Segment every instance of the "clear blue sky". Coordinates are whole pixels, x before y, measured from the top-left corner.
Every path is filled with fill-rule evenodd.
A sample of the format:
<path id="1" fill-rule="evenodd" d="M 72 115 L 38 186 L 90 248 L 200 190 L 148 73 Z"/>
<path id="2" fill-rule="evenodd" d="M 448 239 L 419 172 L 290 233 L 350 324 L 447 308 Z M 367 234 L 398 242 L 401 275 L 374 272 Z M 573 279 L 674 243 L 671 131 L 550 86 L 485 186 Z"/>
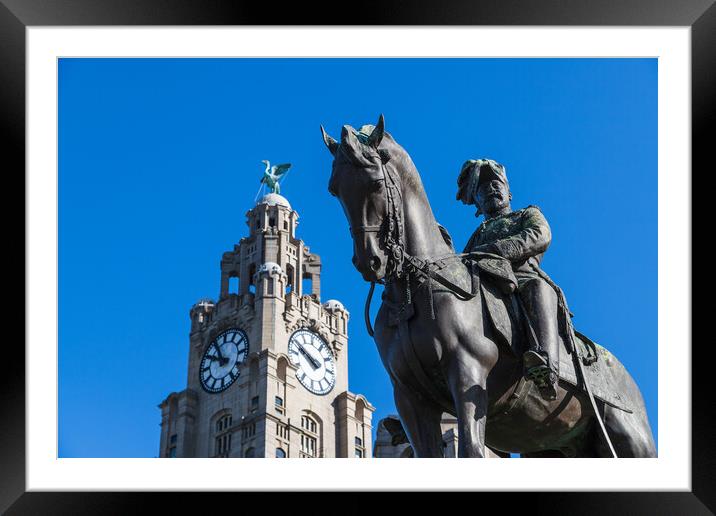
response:
<path id="1" fill-rule="evenodd" d="M 367 286 L 351 263 L 352 245 L 341 206 L 326 190 L 332 160 L 320 137 L 319 123 L 338 138 L 342 124 L 371 124 L 384 112 L 388 131 L 412 154 L 437 217 L 461 248 L 478 223 L 473 209 L 455 201 L 456 176 L 465 159 L 489 157 L 506 165 L 517 209 L 533 203 L 541 207 L 551 225 L 554 237 L 542 266 L 563 287 L 573 311 L 575 327 L 612 351 L 625 364 L 642 389 L 655 433 L 657 416 L 657 59 L 61 59 L 59 65 L 59 452 L 61 457 L 154 457 L 158 454 L 160 413 L 157 406 L 168 393 L 185 389 L 190 307 L 198 298 L 218 296 L 220 255 L 247 234 L 244 214 L 252 205 L 262 171 L 261 159 L 294 164 L 282 191 L 300 215 L 299 236 L 323 259 L 322 299 L 339 298 L 353 315 L 349 328 L 350 389 L 363 394 L 377 407 L 374 422 L 395 410 L 389 381 L 361 318 Z"/>

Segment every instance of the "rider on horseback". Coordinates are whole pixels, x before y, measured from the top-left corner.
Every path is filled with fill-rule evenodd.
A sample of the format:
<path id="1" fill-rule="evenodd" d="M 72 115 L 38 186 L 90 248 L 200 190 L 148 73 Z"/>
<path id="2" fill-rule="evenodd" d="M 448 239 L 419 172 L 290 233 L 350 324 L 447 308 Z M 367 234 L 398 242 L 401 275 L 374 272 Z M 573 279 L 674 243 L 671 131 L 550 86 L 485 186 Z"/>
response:
<path id="1" fill-rule="evenodd" d="M 559 289 L 539 266 L 544 253 L 551 242 L 551 229 L 538 207 L 532 206 L 513 212 L 510 205 L 511 196 L 504 166 L 490 159 L 465 161 L 459 176 L 457 199 L 466 204 L 474 204 L 477 208 L 476 216 L 484 215 L 484 220 L 470 238 L 463 252 L 483 252 L 495 254 L 509 260 L 518 283 L 519 300 L 527 318 L 529 350 L 523 354 L 525 378 L 535 381 L 543 396 L 551 398 L 555 395 L 554 385 L 558 378 L 559 350 Z"/>

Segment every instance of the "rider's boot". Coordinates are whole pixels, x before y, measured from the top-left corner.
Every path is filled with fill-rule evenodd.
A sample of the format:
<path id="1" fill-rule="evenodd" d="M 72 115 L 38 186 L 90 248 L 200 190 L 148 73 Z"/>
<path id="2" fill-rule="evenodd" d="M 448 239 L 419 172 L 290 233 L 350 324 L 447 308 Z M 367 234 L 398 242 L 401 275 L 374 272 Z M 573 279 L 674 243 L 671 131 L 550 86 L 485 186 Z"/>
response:
<path id="1" fill-rule="evenodd" d="M 524 283 L 520 288 L 520 294 L 526 309 L 531 329 L 531 349 L 526 352 L 523 357 L 525 377 L 529 380 L 534 381 L 545 399 L 555 399 L 556 395 L 555 385 L 558 379 L 559 351 L 558 312 L 558 303 L 557 296 L 552 287 L 542 280 L 531 280 Z"/>
<path id="2" fill-rule="evenodd" d="M 538 351 L 532 350 L 528 350 L 523 356 L 525 378 L 534 382 L 541 394 L 545 399 L 552 400 L 556 398 L 556 392 L 555 387 L 558 377 L 557 373 L 550 365 L 550 360 L 546 357 L 546 353 L 542 354 Z"/>

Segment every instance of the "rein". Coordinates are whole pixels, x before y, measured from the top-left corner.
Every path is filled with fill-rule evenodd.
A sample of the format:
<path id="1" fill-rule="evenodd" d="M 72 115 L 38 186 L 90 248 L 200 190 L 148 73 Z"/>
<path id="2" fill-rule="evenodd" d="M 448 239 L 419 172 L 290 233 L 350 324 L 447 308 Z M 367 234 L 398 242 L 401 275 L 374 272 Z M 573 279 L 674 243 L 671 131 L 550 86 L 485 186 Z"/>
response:
<path id="1" fill-rule="evenodd" d="M 388 262 L 386 266 L 386 280 L 380 282 L 388 284 L 391 280 L 404 277 L 406 281 L 406 295 L 403 306 L 411 304 L 412 300 L 412 293 L 410 287 L 410 276 L 425 279 L 429 290 L 429 297 L 431 317 L 434 321 L 433 296 L 431 280 L 435 281 L 463 300 L 473 299 L 477 293 L 468 292 L 443 276 L 432 268 L 434 261 L 419 258 L 406 252 L 403 238 L 404 230 L 404 218 L 396 200 L 400 199 L 400 208 L 402 208 L 402 193 L 398 183 L 389 171 L 382 159 L 380 167 L 385 185 L 385 194 L 387 210 L 387 215 L 379 225 L 362 225 L 349 231 L 354 236 L 359 233 L 379 232 L 384 229 L 386 218 L 388 223 L 387 231 L 385 237 L 385 246 L 388 251 Z M 374 332 L 370 318 L 370 305 L 376 282 L 371 282 L 364 309 L 364 315 L 367 332 L 373 338 Z M 457 254 L 450 256 L 460 258 L 471 253 Z"/>

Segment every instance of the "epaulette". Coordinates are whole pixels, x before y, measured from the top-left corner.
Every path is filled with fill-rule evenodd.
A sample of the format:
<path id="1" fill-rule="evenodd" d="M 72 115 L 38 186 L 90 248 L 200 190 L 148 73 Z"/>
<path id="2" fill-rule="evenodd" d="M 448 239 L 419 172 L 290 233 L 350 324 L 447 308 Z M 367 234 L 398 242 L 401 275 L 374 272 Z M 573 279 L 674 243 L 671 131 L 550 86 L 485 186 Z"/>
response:
<path id="1" fill-rule="evenodd" d="M 529 205 L 521 209 L 517 210 L 516 210 L 510 213 L 510 215 L 515 216 L 522 216 L 528 209 L 533 208 L 537 209 L 541 214 L 542 212 L 538 205 Z"/>

